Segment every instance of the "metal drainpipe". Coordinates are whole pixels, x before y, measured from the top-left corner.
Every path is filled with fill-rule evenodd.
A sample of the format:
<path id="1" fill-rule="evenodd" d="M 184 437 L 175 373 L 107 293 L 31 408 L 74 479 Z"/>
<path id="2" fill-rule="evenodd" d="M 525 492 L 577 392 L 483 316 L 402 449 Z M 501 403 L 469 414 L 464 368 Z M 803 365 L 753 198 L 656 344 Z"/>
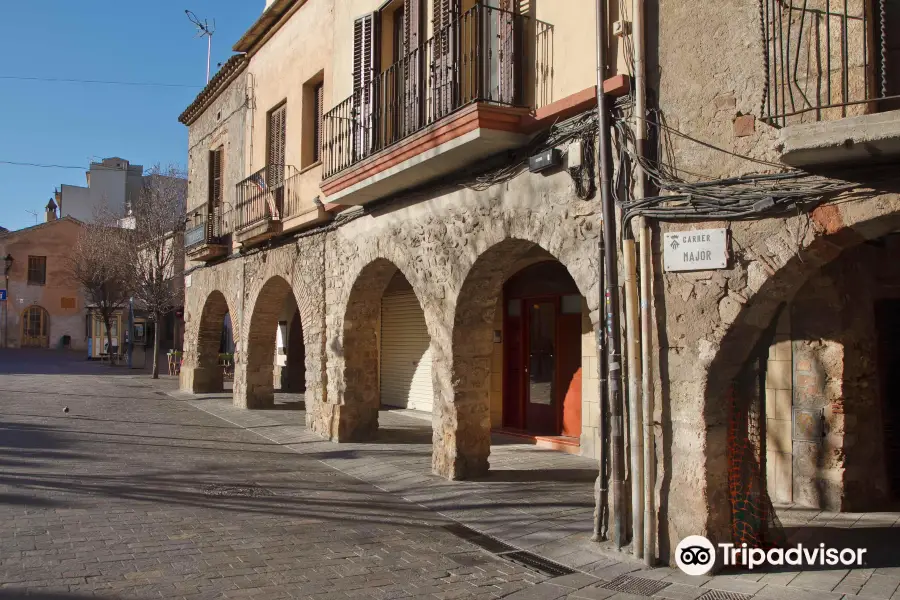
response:
<path id="1" fill-rule="evenodd" d="M 655 434 L 653 417 L 654 407 L 653 387 L 651 315 L 653 270 L 651 256 L 651 233 L 644 217 L 639 217 L 635 225 L 639 231 L 640 249 L 639 263 L 640 275 L 640 329 L 641 361 L 643 366 L 641 386 L 643 429 L 643 463 L 642 467 L 643 491 L 643 557 L 646 564 L 651 566 L 655 563 L 656 547 L 655 480 Z M 646 117 L 646 49 L 644 0 L 632 0 L 635 90 L 635 111 L 636 153 L 641 157 L 645 156 L 645 148 L 647 136 Z M 637 163 L 635 170 L 635 200 L 646 196 L 646 180 L 643 168 Z"/>
<path id="2" fill-rule="evenodd" d="M 632 551 L 636 558 L 643 558 L 643 452 L 641 402 L 640 396 L 641 366 L 641 358 L 639 344 L 639 321 L 635 242 L 629 231 L 623 231 L 622 248 L 625 280 L 623 281 L 626 318 L 626 353 L 628 369 L 628 392 L 627 399 L 629 410 L 628 418 L 629 434 L 630 481 L 631 486 Z"/>
<path id="3" fill-rule="evenodd" d="M 596 0 L 597 68 L 597 99 L 600 167 L 600 192 L 603 224 L 604 266 L 606 281 L 605 299 L 608 348 L 608 385 L 611 451 L 610 469 L 612 473 L 612 489 L 614 516 L 612 538 L 617 549 L 624 547 L 624 491 L 623 472 L 624 460 L 621 375 L 621 351 L 617 264 L 615 210 L 611 193 L 611 149 L 609 116 L 603 85 L 605 76 L 607 36 L 604 1 Z"/>

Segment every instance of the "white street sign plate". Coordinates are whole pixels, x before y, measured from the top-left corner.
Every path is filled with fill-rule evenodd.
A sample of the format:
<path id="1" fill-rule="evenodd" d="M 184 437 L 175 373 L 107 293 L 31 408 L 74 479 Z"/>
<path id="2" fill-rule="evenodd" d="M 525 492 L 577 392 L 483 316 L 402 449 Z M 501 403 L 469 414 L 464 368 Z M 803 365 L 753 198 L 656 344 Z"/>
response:
<path id="1" fill-rule="evenodd" d="M 728 259 L 727 234 L 726 229 L 707 229 L 664 233 L 664 265 L 665 271 L 685 271 L 719 269 L 726 268 Z"/>

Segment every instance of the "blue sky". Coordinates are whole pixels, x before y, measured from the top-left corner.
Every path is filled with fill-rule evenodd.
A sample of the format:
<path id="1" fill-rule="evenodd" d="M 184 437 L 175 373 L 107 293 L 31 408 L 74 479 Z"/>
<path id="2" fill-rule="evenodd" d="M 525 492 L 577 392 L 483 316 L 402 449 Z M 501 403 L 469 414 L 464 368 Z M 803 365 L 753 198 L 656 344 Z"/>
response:
<path id="1" fill-rule="evenodd" d="M 205 85 L 206 41 L 193 38 L 196 31 L 183 12 L 187 9 L 216 23 L 212 52 L 212 70 L 232 55 L 231 47 L 262 12 L 265 0 L 47 0 L 21 2 L 3 2 L 0 11 L 0 39 L 4 40 L 4 60 L 0 62 L 0 161 L 76 166 L 80 169 L 40 168 L 0 164 L 0 225 L 12 230 L 35 224 L 34 210 L 42 220 L 44 206 L 60 183 L 85 185 L 84 173 L 90 161 L 117 155 L 148 168 L 156 162 L 186 164 L 187 130 L 176 118 Z M 149 82 L 192 85 L 197 87 L 149 87 L 14 80 L 3 77 L 28 77 Z"/>

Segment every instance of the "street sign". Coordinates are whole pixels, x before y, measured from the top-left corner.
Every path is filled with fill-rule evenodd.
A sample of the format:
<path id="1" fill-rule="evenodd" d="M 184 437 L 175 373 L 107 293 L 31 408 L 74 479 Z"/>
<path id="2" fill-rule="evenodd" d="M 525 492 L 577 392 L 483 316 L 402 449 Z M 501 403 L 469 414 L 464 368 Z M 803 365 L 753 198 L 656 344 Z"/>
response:
<path id="1" fill-rule="evenodd" d="M 6 301 L 7 297 L 7 290 L 3 289 L 0 289 L 0 301 Z"/>
<path id="2" fill-rule="evenodd" d="M 664 234 L 664 263 L 665 271 L 687 271 L 717 269 L 727 268 L 728 254 L 728 241 L 726 229 L 709 229 L 676 232 L 669 232 Z"/>

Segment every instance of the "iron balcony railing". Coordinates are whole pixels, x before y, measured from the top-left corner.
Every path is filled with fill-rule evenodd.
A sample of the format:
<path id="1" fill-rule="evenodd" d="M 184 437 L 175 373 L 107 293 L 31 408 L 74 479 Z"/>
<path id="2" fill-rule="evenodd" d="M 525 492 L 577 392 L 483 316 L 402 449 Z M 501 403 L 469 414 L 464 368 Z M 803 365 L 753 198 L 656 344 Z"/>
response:
<path id="1" fill-rule="evenodd" d="M 264 222 L 281 220 L 299 214 L 300 205 L 299 188 L 299 173 L 294 166 L 278 164 L 267 166 L 254 173 L 237 184 L 236 230 L 240 231 Z"/>
<path id="2" fill-rule="evenodd" d="M 794 123 L 834 119 L 898 107 L 894 76 L 889 68 L 889 35 L 900 35 L 887 29 L 889 10 L 898 10 L 898 5 L 888 0 L 806 0 L 792 2 L 785 0 L 763 0 L 759 6 L 765 45 L 764 54 L 766 78 L 762 111 L 764 119 L 772 125 L 782 126 Z"/>
<path id="3" fill-rule="evenodd" d="M 184 244 L 187 251 L 209 244 L 220 244 L 224 234 L 223 227 L 223 217 L 221 207 L 217 207 L 211 216 L 208 204 L 190 213 L 188 224 L 184 236 Z"/>
<path id="4" fill-rule="evenodd" d="M 532 106 L 537 96 L 546 94 L 552 70 L 545 63 L 552 59 L 552 27 L 524 15 L 477 4 L 368 82 L 354 90 L 352 95 L 338 104 L 324 116 L 324 178 L 329 177 L 396 143 L 473 102 L 488 102 L 500 105 L 523 107 Z"/>

